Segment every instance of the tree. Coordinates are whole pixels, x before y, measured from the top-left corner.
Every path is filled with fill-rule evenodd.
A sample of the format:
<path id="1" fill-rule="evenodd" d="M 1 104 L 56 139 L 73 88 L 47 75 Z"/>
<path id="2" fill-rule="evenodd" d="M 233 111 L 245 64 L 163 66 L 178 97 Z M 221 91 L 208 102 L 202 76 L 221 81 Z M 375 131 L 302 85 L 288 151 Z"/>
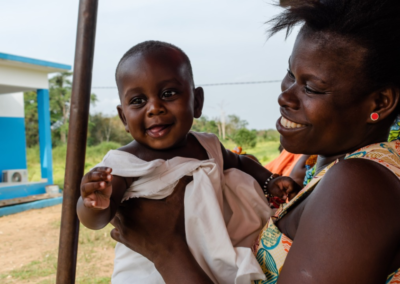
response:
<path id="1" fill-rule="evenodd" d="M 257 140 L 257 131 L 255 130 L 249 130 L 245 128 L 242 128 L 238 130 L 229 138 L 231 139 L 235 142 L 237 146 L 240 146 L 244 148 L 253 148 L 256 146 Z"/>
<path id="2" fill-rule="evenodd" d="M 55 124 L 55 129 L 59 129 L 61 143 L 65 144 L 68 128 L 69 108 L 69 104 L 71 96 L 71 84 L 70 77 L 72 76 L 72 72 L 63 72 L 56 75 L 49 80 L 50 89 L 49 90 L 50 98 L 51 120 L 52 123 Z"/>
<path id="3" fill-rule="evenodd" d="M 69 111 L 71 95 L 72 88 L 72 84 L 71 80 L 72 72 L 63 72 L 56 75 L 49 80 L 50 90 L 49 88 L 50 98 L 51 120 L 52 124 L 52 128 L 55 134 L 59 134 L 60 143 L 65 144 L 66 142 L 69 125 Z M 97 97 L 95 94 L 91 94 L 91 103 L 93 104 L 97 101 Z M 58 137 L 54 137 L 58 135 L 53 135 L 53 140 L 56 141 Z"/>
<path id="4" fill-rule="evenodd" d="M 226 131 L 228 138 L 229 136 L 231 137 L 235 135 L 235 132 L 239 130 L 240 129 L 246 128 L 248 124 L 249 123 L 245 120 L 240 119 L 237 115 L 228 115 L 228 118 L 226 124 Z"/>
<path id="5" fill-rule="evenodd" d="M 133 139 L 130 134 L 126 132 L 123 123 L 120 121 L 119 116 L 105 116 L 101 113 L 97 113 L 93 115 L 90 115 L 89 119 L 88 140 L 88 145 L 96 145 L 103 142 L 107 142 L 111 141 L 120 143 L 122 145 L 128 144 Z"/>
<path id="6" fill-rule="evenodd" d="M 213 133 L 219 136 L 219 131 L 217 123 L 215 120 L 210 120 L 205 116 L 203 116 L 198 119 L 196 119 L 193 121 L 192 130 L 198 132 L 202 132 Z"/>
<path id="7" fill-rule="evenodd" d="M 38 127 L 38 117 L 37 100 L 37 96 L 36 92 L 31 91 L 29 92 L 25 92 L 24 95 L 25 120 L 26 141 L 27 147 L 30 147 L 35 145 L 38 144 L 39 140 Z"/>

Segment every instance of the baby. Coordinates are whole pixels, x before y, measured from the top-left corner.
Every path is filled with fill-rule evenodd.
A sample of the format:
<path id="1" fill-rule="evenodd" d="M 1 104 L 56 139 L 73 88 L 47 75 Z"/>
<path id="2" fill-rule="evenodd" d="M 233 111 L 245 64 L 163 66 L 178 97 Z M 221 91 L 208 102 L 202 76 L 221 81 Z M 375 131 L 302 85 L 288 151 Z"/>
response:
<path id="1" fill-rule="evenodd" d="M 167 43 L 155 41 L 146 41 L 135 46 L 125 53 L 117 66 L 116 78 L 121 104 L 117 108 L 121 120 L 134 140 L 117 150 L 112 150 L 104 157 L 103 161 L 84 176 L 81 186 L 81 194 L 77 206 L 77 211 L 80 221 L 87 227 L 93 229 L 101 229 L 113 219 L 121 203 L 130 198 L 142 197 L 156 199 L 161 199 L 171 194 L 179 179 L 186 175 L 193 175 L 194 179 L 187 187 L 185 195 L 185 223 L 186 235 L 190 249 L 201 267 L 216 283 L 248 283 L 255 279 L 263 279 L 264 275 L 250 249 L 258 233 L 271 215 L 271 211 L 264 195 L 278 196 L 283 199 L 294 197 L 300 188 L 289 177 L 277 177 L 253 160 L 225 149 L 214 134 L 190 132 L 194 118 L 201 117 L 204 98 L 203 89 L 199 87 L 195 88 L 190 61 L 186 54 L 176 46 Z M 165 283 L 149 260 L 118 243 L 116 249 L 115 267 L 112 279 L 113 283 Z"/>

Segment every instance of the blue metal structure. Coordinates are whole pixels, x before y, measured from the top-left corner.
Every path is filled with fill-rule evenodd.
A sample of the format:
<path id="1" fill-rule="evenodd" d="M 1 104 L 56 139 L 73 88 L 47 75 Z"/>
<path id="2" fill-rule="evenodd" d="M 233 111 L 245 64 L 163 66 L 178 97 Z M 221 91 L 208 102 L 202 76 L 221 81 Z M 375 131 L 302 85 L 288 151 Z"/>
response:
<path id="1" fill-rule="evenodd" d="M 37 90 L 38 109 L 39 131 L 40 158 L 41 162 L 41 175 L 42 179 L 47 179 L 48 183 L 51 184 L 53 183 L 52 150 L 51 137 L 50 120 L 50 116 L 49 112 L 50 108 L 49 103 L 49 92 L 46 88 Z"/>

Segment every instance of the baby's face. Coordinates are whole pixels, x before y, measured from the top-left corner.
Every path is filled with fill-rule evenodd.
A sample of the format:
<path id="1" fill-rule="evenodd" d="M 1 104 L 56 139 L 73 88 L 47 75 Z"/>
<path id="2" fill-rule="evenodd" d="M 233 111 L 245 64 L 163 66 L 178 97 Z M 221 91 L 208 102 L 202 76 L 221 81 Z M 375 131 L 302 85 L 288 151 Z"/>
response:
<path id="1" fill-rule="evenodd" d="M 148 54 L 137 54 L 125 60 L 120 67 L 117 78 L 121 104 L 118 108 L 119 114 L 127 130 L 138 143 L 153 149 L 161 150 L 175 147 L 184 142 L 193 122 L 193 118 L 201 116 L 202 100 L 202 89 L 199 97 L 199 90 L 194 89 L 188 68 L 180 52 L 172 49 L 164 51 L 152 52 Z"/>

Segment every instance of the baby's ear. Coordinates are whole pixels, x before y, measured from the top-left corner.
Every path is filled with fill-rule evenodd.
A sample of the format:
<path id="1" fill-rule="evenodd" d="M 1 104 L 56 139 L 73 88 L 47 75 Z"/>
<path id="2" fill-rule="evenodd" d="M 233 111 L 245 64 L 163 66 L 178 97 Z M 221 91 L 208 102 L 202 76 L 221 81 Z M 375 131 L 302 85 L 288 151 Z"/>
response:
<path id="1" fill-rule="evenodd" d="M 202 87 L 197 87 L 194 91 L 194 118 L 200 118 L 201 114 L 202 116 L 202 112 L 204 101 L 204 92 Z"/>
<path id="2" fill-rule="evenodd" d="M 127 124 L 125 116 L 123 112 L 122 107 L 123 106 L 119 105 L 117 107 L 118 114 L 121 121 L 123 123 L 125 127 L 126 132 L 130 133 L 129 132 L 129 129 Z"/>

